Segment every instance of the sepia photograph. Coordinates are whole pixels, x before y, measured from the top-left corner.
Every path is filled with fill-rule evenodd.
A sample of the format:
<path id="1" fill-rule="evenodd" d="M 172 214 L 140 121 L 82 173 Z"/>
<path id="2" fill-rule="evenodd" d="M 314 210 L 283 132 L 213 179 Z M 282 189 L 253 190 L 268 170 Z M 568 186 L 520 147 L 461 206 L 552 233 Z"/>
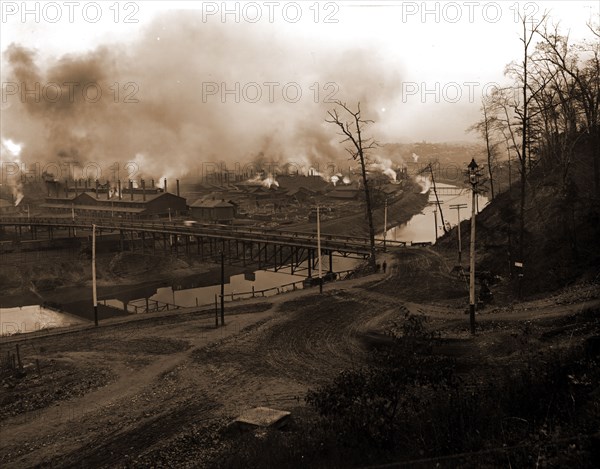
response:
<path id="1" fill-rule="evenodd" d="M 206 468 L 224 469 L 469 468 L 600 468 L 600 4 L 598 0 L 406 1 L 389 0 L 293 1 L 29 1 L 0 2 L 0 466 L 4 468 Z"/>

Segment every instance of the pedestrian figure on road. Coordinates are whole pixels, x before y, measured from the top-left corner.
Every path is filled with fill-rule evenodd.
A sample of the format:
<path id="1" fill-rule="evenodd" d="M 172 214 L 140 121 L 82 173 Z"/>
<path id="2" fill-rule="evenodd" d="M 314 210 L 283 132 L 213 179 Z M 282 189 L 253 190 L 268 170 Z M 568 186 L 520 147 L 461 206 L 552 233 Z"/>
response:
<path id="1" fill-rule="evenodd" d="M 383 273 L 386 273 L 387 265 L 387 263 L 384 259 L 383 265 L 382 263 Z"/>

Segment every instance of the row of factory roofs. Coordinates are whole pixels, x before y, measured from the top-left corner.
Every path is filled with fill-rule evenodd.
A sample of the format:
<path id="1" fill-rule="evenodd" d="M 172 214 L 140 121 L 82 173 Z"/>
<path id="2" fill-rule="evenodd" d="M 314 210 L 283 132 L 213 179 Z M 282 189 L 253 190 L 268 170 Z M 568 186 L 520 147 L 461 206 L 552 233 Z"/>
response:
<path id="1" fill-rule="evenodd" d="M 163 187 L 157 187 L 152 179 L 147 186 L 145 181 L 121 183 L 93 181 L 66 181 L 46 180 L 47 196 L 43 204 L 37 205 L 46 214 L 136 218 L 161 218 L 183 215 L 190 215 L 201 220 L 219 221 L 230 220 L 240 213 L 257 210 L 270 206 L 280 209 L 291 204 L 303 205 L 323 196 L 333 200 L 350 201 L 358 199 L 362 194 L 360 182 L 339 183 L 335 186 L 318 176 L 279 176 L 276 180 L 256 179 L 235 184 L 215 184 L 206 182 L 194 183 L 176 181 L 175 194 L 168 192 L 167 180 L 163 180 Z M 399 196 L 402 192 L 397 184 L 387 184 L 380 180 L 372 186 L 391 198 Z M 5 213 L 24 210 L 13 202 L 4 199 L 0 211 Z M 194 203 L 189 204 L 181 194 L 181 190 Z"/>

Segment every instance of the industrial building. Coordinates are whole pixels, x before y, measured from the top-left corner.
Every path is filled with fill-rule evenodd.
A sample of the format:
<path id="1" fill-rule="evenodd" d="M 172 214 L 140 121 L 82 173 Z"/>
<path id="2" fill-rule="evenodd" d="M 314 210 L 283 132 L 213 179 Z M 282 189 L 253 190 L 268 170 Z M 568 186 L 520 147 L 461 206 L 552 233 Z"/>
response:
<path id="1" fill-rule="evenodd" d="M 219 223 L 231 223 L 236 215 L 236 204 L 231 201 L 226 201 L 223 199 L 200 199 L 191 204 L 190 207 L 191 216 L 200 221 Z"/>
<path id="2" fill-rule="evenodd" d="M 97 217 L 104 218 L 159 218 L 172 217 L 188 213 L 186 198 L 166 192 L 162 189 L 154 187 L 146 188 L 142 180 L 142 187 L 133 188 L 133 182 L 129 181 L 129 188 L 122 188 L 119 180 L 118 187 L 113 190 L 109 183 L 103 185 L 96 181 L 95 188 L 89 187 L 87 183 L 80 188 L 78 183 L 70 187 L 66 181 L 63 196 L 59 187 L 55 188 L 56 195 L 47 197 L 44 203 L 39 206 L 48 214 Z"/>

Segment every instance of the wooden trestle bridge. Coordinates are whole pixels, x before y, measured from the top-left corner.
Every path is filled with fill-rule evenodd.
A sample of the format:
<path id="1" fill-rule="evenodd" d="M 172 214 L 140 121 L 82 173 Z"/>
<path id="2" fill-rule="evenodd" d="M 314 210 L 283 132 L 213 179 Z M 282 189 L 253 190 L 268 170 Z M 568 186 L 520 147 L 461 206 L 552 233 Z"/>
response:
<path id="1" fill-rule="evenodd" d="M 107 241 L 118 242 L 120 249 L 143 253 L 156 253 L 160 251 L 176 255 L 192 255 L 211 261 L 219 261 L 222 253 L 227 264 L 257 265 L 259 269 L 274 269 L 291 268 L 292 273 L 306 270 L 309 278 L 318 262 L 316 233 L 218 225 L 200 225 L 186 226 L 183 222 L 124 221 L 52 218 L 0 217 L 0 230 L 4 232 L 4 239 L 15 238 L 23 242 L 30 240 L 51 240 L 67 237 L 78 237 L 85 244 L 91 241 L 92 223 L 96 224 L 97 242 Z M 321 247 L 324 269 L 329 264 L 329 271 L 332 272 L 332 256 L 338 256 L 365 259 L 370 256 L 370 247 L 368 238 L 321 234 Z M 381 251 L 391 247 L 405 247 L 407 242 L 376 239 L 376 250 Z"/>

